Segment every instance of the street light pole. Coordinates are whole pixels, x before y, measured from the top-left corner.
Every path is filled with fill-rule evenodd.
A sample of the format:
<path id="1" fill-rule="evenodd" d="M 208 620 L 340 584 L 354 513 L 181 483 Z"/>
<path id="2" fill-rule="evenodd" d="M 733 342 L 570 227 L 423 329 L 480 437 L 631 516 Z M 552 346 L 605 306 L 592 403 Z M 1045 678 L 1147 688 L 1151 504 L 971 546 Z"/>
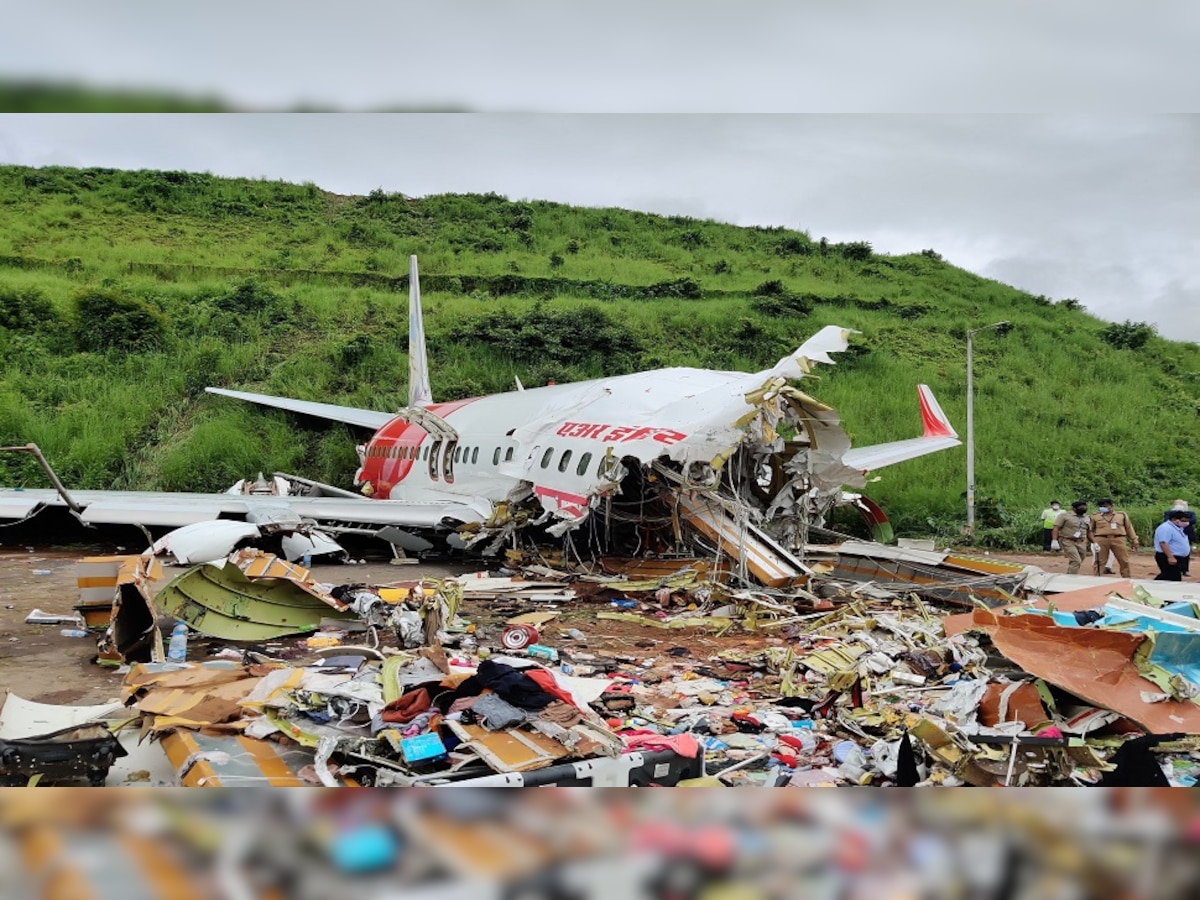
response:
<path id="1" fill-rule="evenodd" d="M 973 382 L 973 336 L 980 331 L 1008 326 L 1009 322 L 1001 321 L 967 331 L 967 351 L 966 355 L 967 381 L 966 447 L 967 451 L 967 468 L 966 472 L 967 488 L 967 518 L 964 533 L 967 537 L 973 537 L 975 529 L 975 492 Z"/>

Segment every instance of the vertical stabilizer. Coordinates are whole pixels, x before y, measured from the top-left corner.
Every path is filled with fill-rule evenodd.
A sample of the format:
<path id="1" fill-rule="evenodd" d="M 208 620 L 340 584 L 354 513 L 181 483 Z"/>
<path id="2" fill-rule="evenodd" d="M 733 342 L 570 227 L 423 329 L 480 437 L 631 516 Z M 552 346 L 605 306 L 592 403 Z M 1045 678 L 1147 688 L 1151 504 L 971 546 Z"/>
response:
<path id="1" fill-rule="evenodd" d="M 409 352 L 409 407 L 422 407 L 430 404 L 432 400 L 421 303 L 417 261 L 416 255 L 411 255 L 410 261 Z"/>

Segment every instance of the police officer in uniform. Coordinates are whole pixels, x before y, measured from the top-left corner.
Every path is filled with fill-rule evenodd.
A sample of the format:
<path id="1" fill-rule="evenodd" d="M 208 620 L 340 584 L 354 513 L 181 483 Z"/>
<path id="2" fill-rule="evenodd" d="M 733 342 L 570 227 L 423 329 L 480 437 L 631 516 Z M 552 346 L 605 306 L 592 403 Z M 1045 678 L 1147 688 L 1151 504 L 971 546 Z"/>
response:
<path id="1" fill-rule="evenodd" d="M 1068 560 L 1068 574 L 1077 574 L 1090 544 L 1092 524 L 1091 519 L 1087 514 L 1087 502 L 1083 500 L 1073 501 L 1071 512 L 1063 511 L 1056 517 L 1052 538 L 1052 547 L 1056 544 L 1061 546 Z"/>
<path id="2" fill-rule="evenodd" d="M 1137 552 L 1139 547 L 1137 535 L 1127 514 L 1114 508 L 1111 498 L 1099 499 L 1097 512 L 1090 516 L 1093 541 L 1098 545 L 1097 567 L 1107 561 L 1110 553 L 1116 558 L 1121 578 L 1131 578 L 1127 541 L 1131 543 L 1133 552 Z"/>

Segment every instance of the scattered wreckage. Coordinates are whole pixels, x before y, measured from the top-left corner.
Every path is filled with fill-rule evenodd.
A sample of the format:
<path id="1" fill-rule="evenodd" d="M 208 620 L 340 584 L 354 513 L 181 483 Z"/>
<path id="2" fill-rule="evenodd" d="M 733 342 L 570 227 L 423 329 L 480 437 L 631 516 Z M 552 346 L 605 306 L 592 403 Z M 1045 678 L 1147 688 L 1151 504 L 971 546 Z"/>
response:
<path id="1" fill-rule="evenodd" d="M 0 715 L 0 774 L 25 784 L 39 752 L 104 735 L 77 730 L 100 723 L 119 739 L 126 757 L 100 746 L 88 766 L 66 772 L 48 755 L 40 783 L 98 780 L 107 762 L 109 783 L 143 770 L 163 784 L 594 785 L 1000 785 L 1193 784 L 1200 772 L 1200 590 L 1190 585 L 1064 576 L 949 552 L 849 542 L 809 553 L 808 574 L 780 586 L 740 582 L 730 560 L 605 560 L 601 569 L 572 569 L 563 557 L 508 554 L 509 571 L 376 585 L 319 585 L 304 568 L 252 549 L 188 571 L 154 592 L 148 587 L 153 557 L 82 562 L 111 570 L 112 613 L 99 644 L 125 671 L 122 702 L 110 708 L 39 708 L 11 695 Z M 206 636 L 207 660 L 182 664 L 164 663 L 158 617 L 166 609 Z M 229 615 L 214 619 L 211 606 L 189 600 L 200 569 L 208 592 L 224 593 Z M 139 610 L 133 627 L 119 626 L 127 609 Z M 294 618 L 290 606 L 304 606 L 307 618 Z"/>

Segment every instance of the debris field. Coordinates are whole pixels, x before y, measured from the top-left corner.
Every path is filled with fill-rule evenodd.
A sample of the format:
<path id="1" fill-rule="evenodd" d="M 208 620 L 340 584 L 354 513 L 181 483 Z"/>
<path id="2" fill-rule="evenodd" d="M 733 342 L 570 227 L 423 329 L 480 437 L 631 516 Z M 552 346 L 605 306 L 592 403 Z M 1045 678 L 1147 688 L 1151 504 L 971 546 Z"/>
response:
<path id="1" fill-rule="evenodd" d="M 1193 785 L 1200 772 L 1200 589 L 1196 585 L 1077 576 L 942 551 L 847 541 L 812 549 L 801 576 L 771 587 L 745 587 L 724 562 L 705 558 L 603 559 L 583 567 L 551 554 L 512 550 L 493 570 L 430 574 L 418 565 L 390 568 L 386 582 L 357 581 L 354 566 L 323 566 L 318 572 L 253 549 L 208 564 L 168 567 L 152 556 L 80 557 L 75 563 L 79 596 L 70 613 L 29 609 L 27 628 L 82 632 L 96 642 L 95 679 L 111 687 L 110 702 L 75 705 L 32 700 L 8 690 L 0 714 L 0 778 L 6 784 L 320 785 L 479 786 Z M 165 640 L 178 621 L 188 626 L 177 649 Z"/>

